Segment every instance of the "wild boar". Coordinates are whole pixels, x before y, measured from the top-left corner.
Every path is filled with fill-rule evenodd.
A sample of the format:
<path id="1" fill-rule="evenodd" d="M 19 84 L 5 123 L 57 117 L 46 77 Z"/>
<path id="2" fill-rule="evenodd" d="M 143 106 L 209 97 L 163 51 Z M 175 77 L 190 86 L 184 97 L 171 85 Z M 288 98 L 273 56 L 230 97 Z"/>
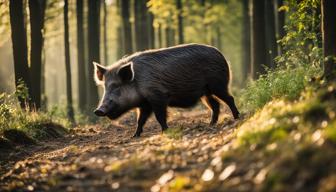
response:
<path id="1" fill-rule="evenodd" d="M 168 106 L 187 108 L 195 105 L 202 96 L 203 101 L 212 112 L 211 125 L 217 122 L 220 109 L 219 99 L 224 101 L 230 108 L 235 119 L 239 118 L 239 112 L 235 104 L 233 96 L 229 93 L 230 71 L 229 66 L 226 60 L 219 50 L 211 46 L 196 44 L 186 44 L 177 46 L 134 53 L 134 54 L 123 58 L 111 66 L 107 67 L 94 63 L 95 67 L 95 79 L 97 84 L 103 86 L 104 90 L 104 95 L 100 102 L 98 108 L 93 112 L 98 116 L 106 116 L 111 119 L 115 119 L 131 109 L 138 108 L 138 122 L 136 131 L 133 137 L 138 137 L 142 133 L 144 125 L 151 113 L 153 112 L 163 131 L 168 128 L 166 121 L 167 112 L 166 111 Z"/>

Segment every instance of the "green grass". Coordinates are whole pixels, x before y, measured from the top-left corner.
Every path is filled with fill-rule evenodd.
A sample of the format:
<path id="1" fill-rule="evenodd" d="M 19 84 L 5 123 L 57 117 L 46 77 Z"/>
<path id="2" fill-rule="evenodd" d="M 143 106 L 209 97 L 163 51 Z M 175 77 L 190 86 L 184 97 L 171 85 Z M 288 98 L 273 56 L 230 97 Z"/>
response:
<path id="1" fill-rule="evenodd" d="M 168 138 L 175 139 L 181 139 L 183 135 L 183 127 L 172 127 L 164 131 L 164 134 L 167 135 Z"/>
<path id="2" fill-rule="evenodd" d="M 236 164 L 239 176 L 243 178 L 253 172 L 253 177 L 247 180 L 243 179 L 237 180 L 232 176 L 223 182 L 215 179 L 208 187 L 221 188 L 225 188 L 229 191 L 236 188 L 231 186 L 232 182 L 239 182 L 235 185 L 244 186 L 253 183 L 254 187 L 252 191 L 335 191 L 336 187 L 335 183 L 336 179 L 336 165 L 335 158 L 336 152 L 335 148 L 336 144 L 336 84 L 330 85 L 323 83 L 315 88 L 313 86 L 307 87 L 297 100 L 291 101 L 285 98 L 273 100 L 257 111 L 236 130 L 236 140 L 233 140 L 232 149 L 222 152 L 222 164 L 227 165 L 232 163 Z M 221 172 L 219 171 L 215 177 L 216 179 Z M 267 173 L 265 175 L 261 174 L 263 172 Z"/>
<path id="3" fill-rule="evenodd" d="M 254 111 L 263 107 L 267 103 L 275 99 L 285 99 L 291 101 L 299 98 L 301 93 L 310 82 L 311 79 L 316 76 L 320 73 L 321 69 L 316 67 L 305 65 L 300 66 L 292 67 L 278 67 L 277 69 L 268 71 L 266 75 L 262 75 L 258 80 L 249 82 L 246 88 L 241 91 L 239 95 L 241 95 L 238 101 L 240 108 L 244 111 Z"/>
<path id="4" fill-rule="evenodd" d="M 57 116 L 55 111 L 47 112 L 32 111 L 21 109 L 18 104 L 15 95 L 1 94 L 0 97 L 0 137 L 4 142 L 9 141 L 18 144 L 34 144 L 36 141 L 51 138 L 59 137 L 65 134 L 70 126 L 71 128 L 71 123 L 67 119 L 62 116 Z"/>

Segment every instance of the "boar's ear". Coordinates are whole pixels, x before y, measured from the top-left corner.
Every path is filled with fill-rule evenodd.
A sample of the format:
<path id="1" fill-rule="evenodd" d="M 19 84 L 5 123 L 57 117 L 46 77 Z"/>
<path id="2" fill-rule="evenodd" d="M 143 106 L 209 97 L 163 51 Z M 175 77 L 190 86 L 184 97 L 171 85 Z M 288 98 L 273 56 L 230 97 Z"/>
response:
<path id="1" fill-rule="evenodd" d="M 103 80 L 104 75 L 107 70 L 105 67 L 95 62 L 93 62 L 94 67 L 95 65 L 95 70 L 94 77 L 97 84 L 101 84 L 101 83 Z"/>
<path id="2" fill-rule="evenodd" d="M 121 66 L 117 72 L 118 76 L 120 77 L 122 81 L 127 81 L 125 82 L 132 81 L 133 81 L 134 77 L 134 73 L 133 64 L 134 63 L 130 62 L 126 64 L 122 66 Z"/>

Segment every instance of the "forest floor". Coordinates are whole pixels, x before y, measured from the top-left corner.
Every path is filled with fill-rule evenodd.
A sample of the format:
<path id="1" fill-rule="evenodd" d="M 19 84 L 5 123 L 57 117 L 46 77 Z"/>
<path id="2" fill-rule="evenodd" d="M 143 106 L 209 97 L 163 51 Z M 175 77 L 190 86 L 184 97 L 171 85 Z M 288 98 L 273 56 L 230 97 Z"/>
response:
<path id="1" fill-rule="evenodd" d="M 241 121 L 234 121 L 227 115 L 228 111 L 222 112 L 221 123 L 216 126 L 208 126 L 210 115 L 206 110 L 187 111 L 170 113 L 170 130 L 162 134 L 159 125 L 153 117 L 148 121 L 140 138 L 130 138 L 135 130 L 135 115 L 131 113 L 122 118 L 117 122 L 113 122 L 105 125 L 85 126 L 76 127 L 71 134 L 61 138 L 42 142 L 34 146 L 20 146 L 3 160 L 0 171 L 0 190 L 39 191 L 41 190 L 62 191 L 148 191 L 193 189 L 192 182 L 193 178 L 198 180 L 203 176 L 206 181 L 210 175 L 203 175 L 204 171 L 216 157 L 226 144 L 231 142 L 233 138 L 233 132 L 236 126 Z M 171 183 L 168 189 L 164 189 L 166 184 L 174 180 L 174 187 Z"/>
<path id="2" fill-rule="evenodd" d="M 78 126 L 60 138 L 40 141 L 36 144 L 25 146 L 19 145 L 13 150 L 9 152 L 0 151 L 0 191 L 128 191 L 132 192 L 143 191 L 159 192 L 172 191 L 223 191 L 238 192 L 265 191 L 280 192 L 284 191 L 327 192 L 336 191 L 336 85 L 327 85 L 322 88 L 316 89 L 307 89 L 299 100 L 291 101 L 283 99 L 275 99 L 268 103 L 262 108 L 248 115 L 244 115 L 238 120 L 234 121 L 227 108 L 223 107 L 218 125 L 214 126 L 208 126 L 210 115 L 207 110 L 199 107 L 191 110 L 170 110 L 170 117 L 168 123 L 170 127 L 165 133 L 161 133 L 159 125 L 152 116 L 145 126 L 141 138 L 132 138 L 136 124 L 135 113 L 129 113 L 117 121 L 109 121 L 103 120 L 97 125 Z"/>

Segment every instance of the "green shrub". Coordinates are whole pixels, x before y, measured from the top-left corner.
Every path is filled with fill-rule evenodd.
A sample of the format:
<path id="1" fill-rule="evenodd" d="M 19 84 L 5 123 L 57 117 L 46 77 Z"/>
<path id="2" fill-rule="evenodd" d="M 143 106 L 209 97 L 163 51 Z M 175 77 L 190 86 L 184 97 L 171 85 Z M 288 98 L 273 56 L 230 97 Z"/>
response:
<path id="1" fill-rule="evenodd" d="M 17 94 L 6 94 L 4 93 L 0 95 L 0 137 L 3 137 L 15 143 L 21 144 L 30 143 L 34 143 L 29 139 L 34 140 L 38 140 L 46 138 L 62 136 L 66 132 L 66 128 L 69 128 L 71 124 L 67 119 L 62 116 L 57 116 L 55 111 L 47 112 L 43 112 L 31 110 L 21 109 L 17 101 Z M 28 142 L 19 143 L 20 139 Z"/>
<path id="2" fill-rule="evenodd" d="M 272 71 L 270 70 L 266 75 L 262 75 L 258 80 L 250 82 L 246 88 L 241 91 L 239 100 L 239 104 L 243 111 L 253 111 L 262 107 L 271 100 L 280 98 L 284 98 L 290 100 L 294 100 L 299 98 L 301 93 L 310 82 L 310 79 L 315 76 L 318 75 L 321 70 L 319 67 L 310 66 L 306 65 L 294 67 L 281 67 Z"/>

